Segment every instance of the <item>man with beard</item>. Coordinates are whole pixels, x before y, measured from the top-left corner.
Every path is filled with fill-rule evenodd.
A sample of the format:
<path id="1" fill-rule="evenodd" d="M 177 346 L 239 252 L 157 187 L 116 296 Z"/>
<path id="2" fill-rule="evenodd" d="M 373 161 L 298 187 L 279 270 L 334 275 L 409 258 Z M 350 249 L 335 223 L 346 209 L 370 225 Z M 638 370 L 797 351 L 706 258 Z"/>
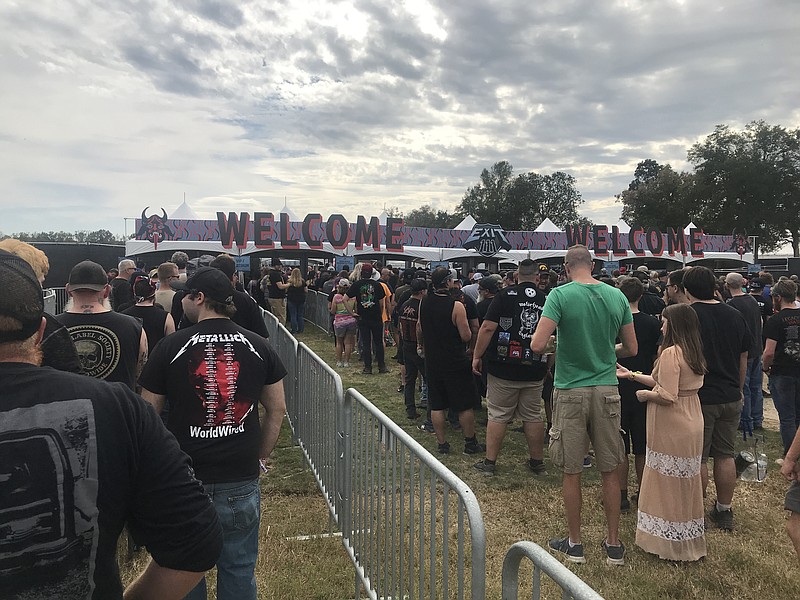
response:
<path id="1" fill-rule="evenodd" d="M 0 367 L 0 474 L 0 502 L 3 514 L 1 543 L 0 596 L 7 598 L 123 598 L 116 553 L 119 535 L 125 525 L 137 543 L 146 545 L 153 559 L 125 592 L 125 599 L 154 598 L 177 600 L 183 597 L 217 561 L 222 541 L 218 519 L 194 476 L 189 460 L 149 407 L 123 384 L 111 384 L 88 377 L 41 367 L 41 344 L 46 326 L 42 291 L 31 268 L 22 259 L 0 251 Z"/>
<path id="2" fill-rule="evenodd" d="M 203 266 L 184 282 L 172 286 L 187 292 L 181 301 L 186 314 L 195 325 L 163 339 L 156 347 L 139 380 L 144 398 L 160 412 L 168 399 L 170 408 L 169 427 L 183 450 L 191 457 L 197 478 L 202 482 L 218 513 L 224 532 L 223 550 L 217 563 L 217 599 L 256 599 L 255 565 L 257 557 L 260 508 L 258 479 L 260 462 L 267 459 L 275 446 L 285 410 L 282 380 L 287 371 L 263 337 L 232 323 L 234 289 L 231 281 L 220 269 Z M 192 600 L 206 597 L 205 579 L 186 597 Z M 266 421 L 260 424 L 259 403 L 265 409 Z"/>
<path id="3" fill-rule="evenodd" d="M 147 338 L 140 321 L 133 317 L 112 311 L 108 300 L 110 289 L 104 269 L 98 264 L 88 260 L 79 263 L 71 270 L 66 288 L 70 298 L 65 311 L 57 318 L 67 328 L 76 347 L 84 374 L 111 382 L 122 382 L 134 391 L 136 376 L 147 357 Z"/>

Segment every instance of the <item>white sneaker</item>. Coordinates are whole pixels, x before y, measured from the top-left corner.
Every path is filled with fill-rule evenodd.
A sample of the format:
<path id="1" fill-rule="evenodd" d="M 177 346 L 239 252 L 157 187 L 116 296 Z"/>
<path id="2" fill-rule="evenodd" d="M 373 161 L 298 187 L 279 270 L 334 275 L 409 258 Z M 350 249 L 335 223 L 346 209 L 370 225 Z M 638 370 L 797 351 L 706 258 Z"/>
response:
<path id="1" fill-rule="evenodd" d="M 783 458 L 779 458 L 774 461 L 777 465 L 783 465 L 784 461 L 784 459 Z"/>
<path id="2" fill-rule="evenodd" d="M 343 367 L 344 365 L 345 364 L 341 361 L 336 361 L 336 367 Z"/>
<path id="3" fill-rule="evenodd" d="M 349 368 L 350 367 L 350 363 L 349 362 L 345 362 L 341 365 L 345 368 Z"/>

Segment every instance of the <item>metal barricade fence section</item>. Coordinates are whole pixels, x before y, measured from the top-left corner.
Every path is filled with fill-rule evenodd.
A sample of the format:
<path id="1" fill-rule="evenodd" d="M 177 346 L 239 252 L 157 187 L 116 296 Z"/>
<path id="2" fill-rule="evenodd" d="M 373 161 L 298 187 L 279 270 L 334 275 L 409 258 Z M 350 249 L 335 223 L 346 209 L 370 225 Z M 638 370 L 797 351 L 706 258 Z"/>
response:
<path id="1" fill-rule="evenodd" d="M 344 427 L 341 457 L 345 471 L 342 490 L 350 510 L 343 512 L 340 523 L 345 547 L 354 563 L 359 577 L 371 598 L 448 599 L 452 598 L 482 600 L 485 594 L 485 529 L 477 499 L 465 484 L 401 428 L 353 388 L 345 394 Z"/>
<path id="2" fill-rule="evenodd" d="M 52 315 L 56 315 L 64 312 L 69 297 L 65 287 L 57 287 L 53 288 L 48 288 L 45 292 L 46 307 L 45 310 Z"/>
<path id="3" fill-rule="evenodd" d="M 342 479 L 338 442 L 340 429 L 336 424 L 342 419 L 336 417 L 342 411 L 343 399 L 343 389 L 340 376 L 305 344 L 301 343 L 297 346 L 296 372 L 297 376 L 297 411 L 294 425 L 297 440 L 324 496 L 333 520 L 339 525 L 344 506 L 341 493 Z"/>
<path id="4" fill-rule="evenodd" d="M 331 333 L 331 317 L 328 305 L 328 295 L 321 292 L 310 290 L 307 295 L 306 302 L 306 318 L 314 324 L 322 329 L 327 333 Z"/>
<path id="5" fill-rule="evenodd" d="M 297 439 L 296 427 L 298 410 L 297 391 L 297 380 L 298 376 L 297 361 L 297 350 L 298 342 L 284 326 L 280 324 L 275 316 L 262 309 L 262 314 L 270 337 L 268 342 L 276 352 L 287 370 L 287 375 L 284 379 L 284 389 L 287 414 L 294 439 Z"/>
<path id="6" fill-rule="evenodd" d="M 520 541 L 511 546 L 504 559 L 502 570 L 502 600 L 518 600 L 520 562 L 525 558 L 529 558 L 533 563 L 532 592 L 530 597 L 534 600 L 539 600 L 542 595 L 542 587 L 541 574 L 545 573 L 561 590 L 563 600 L 604 600 L 600 595 L 546 550 L 533 542 L 527 541 Z"/>

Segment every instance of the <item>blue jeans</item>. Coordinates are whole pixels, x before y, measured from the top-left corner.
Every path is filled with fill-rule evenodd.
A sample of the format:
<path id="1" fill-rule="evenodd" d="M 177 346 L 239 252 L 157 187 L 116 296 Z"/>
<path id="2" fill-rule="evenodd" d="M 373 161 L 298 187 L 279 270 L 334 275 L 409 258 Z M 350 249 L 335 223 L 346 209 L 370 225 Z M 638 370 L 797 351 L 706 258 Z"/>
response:
<path id="1" fill-rule="evenodd" d="M 291 333 L 302 333 L 304 330 L 304 309 L 305 303 L 295 303 L 287 300 L 287 310 L 289 319 Z"/>
<path id="2" fill-rule="evenodd" d="M 744 429 L 761 427 L 763 422 L 762 359 L 761 355 L 758 355 L 754 358 L 748 359 L 743 394 L 744 402 L 741 414 L 740 421 Z"/>
<path id="3" fill-rule="evenodd" d="M 223 529 L 223 548 L 217 563 L 217 600 L 255 600 L 257 596 L 255 576 L 254 572 L 258 553 L 258 538 L 260 514 L 260 495 L 258 479 L 244 482 L 209 484 L 203 486 L 214 505 Z M 185 600 L 206 600 L 207 596 L 205 577 L 190 593 L 185 596 Z"/>
<path id="4" fill-rule="evenodd" d="M 775 407 L 779 415 L 780 431 L 785 455 L 791 445 L 800 424 L 800 377 L 781 375 L 769 375 L 769 387 Z"/>

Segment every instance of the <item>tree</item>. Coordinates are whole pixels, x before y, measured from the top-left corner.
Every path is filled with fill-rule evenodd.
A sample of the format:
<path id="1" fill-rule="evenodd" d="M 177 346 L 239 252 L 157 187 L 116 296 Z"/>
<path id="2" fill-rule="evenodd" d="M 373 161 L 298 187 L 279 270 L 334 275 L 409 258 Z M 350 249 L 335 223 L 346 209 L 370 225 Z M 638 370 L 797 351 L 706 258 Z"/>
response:
<path id="1" fill-rule="evenodd" d="M 436 210 L 430 205 L 423 205 L 422 207 L 412 210 L 404 217 L 404 225 L 414 227 L 441 228 L 451 228 L 458 224 L 459 218 L 455 215 L 449 213 L 443 210 Z"/>
<path id="2" fill-rule="evenodd" d="M 481 172 L 481 182 L 476 186 L 469 188 L 455 212 L 461 216 L 472 215 L 478 222 L 499 224 L 507 230 L 532 230 L 546 218 L 550 218 L 556 225 L 563 226 L 568 223 L 573 224 L 582 222 L 576 208 L 583 202 L 581 196 L 575 186 L 575 180 L 572 176 L 562 172 L 555 172 L 549 175 L 541 175 L 534 172 L 525 173 L 512 177 L 513 168 L 506 160 L 495 164 L 490 171 L 485 169 Z"/>
<path id="3" fill-rule="evenodd" d="M 695 165 L 697 199 L 702 207 L 700 218 L 709 228 L 713 226 L 718 231 L 734 231 L 758 236 L 757 245 L 763 251 L 771 251 L 786 241 L 791 241 L 795 257 L 800 255 L 800 129 L 788 130 L 780 126 L 772 126 L 763 121 L 752 121 L 740 133 L 726 125 L 718 125 L 706 139 L 693 145 L 688 153 L 689 161 Z"/>
<path id="4" fill-rule="evenodd" d="M 626 190 L 617 195 L 617 201 L 623 204 L 622 217 L 627 223 L 650 227 L 672 227 L 680 230 L 691 221 L 698 219 L 700 212 L 695 196 L 694 175 L 686 172 L 676 173 L 670 165 L 661 165 L 649 159 L 638 163 L 634 179 Z"/>

